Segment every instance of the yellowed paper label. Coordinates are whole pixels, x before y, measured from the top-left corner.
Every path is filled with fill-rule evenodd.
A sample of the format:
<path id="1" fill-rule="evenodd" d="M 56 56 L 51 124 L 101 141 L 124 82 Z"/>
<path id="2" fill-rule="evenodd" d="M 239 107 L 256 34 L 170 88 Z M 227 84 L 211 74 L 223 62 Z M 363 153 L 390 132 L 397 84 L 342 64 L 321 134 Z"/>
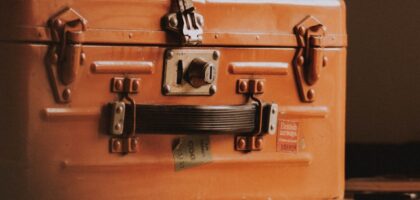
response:
<path id="1" fill-rule="evenodd" d="M 200 165 L 211 162 L 212 158 L 210 150 L 210 140 L 208 135 L 192 135 L 178 138 L 174 140 L 173 148 L 172 148 L 175 165 L 175 171 L 179 171 L 188 168 Z"/>

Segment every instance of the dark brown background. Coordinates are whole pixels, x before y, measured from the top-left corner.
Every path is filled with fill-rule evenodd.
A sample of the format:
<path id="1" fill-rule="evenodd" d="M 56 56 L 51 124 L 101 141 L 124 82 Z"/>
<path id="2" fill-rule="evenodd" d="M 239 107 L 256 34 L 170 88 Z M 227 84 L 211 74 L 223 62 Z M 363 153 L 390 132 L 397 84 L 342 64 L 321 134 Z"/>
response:
<path id="1" fill-rule="evenodd" d="M 347 118 L 346 174 L 346 178 L 361 177 L 402 177 L 411 178 L 420 177 L 420 52 L 420 0 L 347 0 L 349 46 L 348 63 Z"/>
<path id="2" fill-rule="evenodd" d="M 347 0 L 349 45 L 348 64 L 347 128 L 347 141 L 351 143 L 399 143 L 420 141 L 420 0 Z"/>

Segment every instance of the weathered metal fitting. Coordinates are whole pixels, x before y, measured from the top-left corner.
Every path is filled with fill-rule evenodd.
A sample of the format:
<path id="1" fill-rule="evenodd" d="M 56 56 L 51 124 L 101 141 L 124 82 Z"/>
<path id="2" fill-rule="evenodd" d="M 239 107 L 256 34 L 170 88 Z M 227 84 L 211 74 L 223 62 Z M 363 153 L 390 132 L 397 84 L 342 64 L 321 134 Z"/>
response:
<path id="1" fill-rule="evenodd" d="M 162 93 L 165 95 L 177 95 L 181 96 L 188 95 L 203 95 L 208 96 L 216 94 L 219 62 L 219 59 L 213 59 L 216 51 L 218 55 L 220 51 L 209 49 L 184 49 L 168 49 L 165 53 L 165 63 L 163 76 Z"/>
<path id="2" fill-rule="evenodd" d="M 87 22 L 81 15 L 71 8 L 68 8 L 51 18 L 49 21 L 52 39 L 57 42 L 50 46 L 47 57 L 47 67 L 51 81 L 56 101 L 60 103 L 67 103 L 71 101 L 70 95 L 64 95 L 65 90 L 73 90 L 73 83 L 76 81 L 79 69 L 83 62 L 86 56 L 82 50 L 82 43 L 84 40 L 84 33 L 86 30 Z"/>
<path id="3" fill-rule="evenodd" d="M 265 119 L 264 128 L 264 132 L 269 134 L 271 135 L 275 135 L 277 132 L 278 114 L 279 109 L 277 104 L 273 103 L 271 104 L 267 104 L 264 108 L 264 121 Z"/>
<path id="4" fill-rule="evenodd" d="M 139 151 L 140 146 L 138 137 L 129 137 L 125 138 L 111 138 L 110 143 L 110 152 L 113 153 L 119 153 L 124 154 L 131 153 L 135 153 Z"/>
<path id="5" fill-rule="evenodd" d="M 242 94 L 263 94 L 265 90 L 265 79 L 239 79 L 237 82 L 237 93 Z"/>
<path id="6" fill-rule="evenodd" d="M 178 1 L 179 12 L 170 13 L 163 18 L 163 23 L 164 29 L 174 32 L 178 34 L 180 38 L 180 42 L 184 45 L 196 45 L 202 43 L 203 35 L 204 17 L 195 11 L 192 1 Z"/>
<path id="7" fill-rule="evenodd" d="M 124 83 L 124 92 L 133 94 L 134 93 L 138 93 L 140 85 L 140 79 L 138 78 L 125 78 Z"/>
<path id="8" fill-rule="evenodd" d="M 263 136 L 236 136 L 235 139 L 235 150 L 237 151 L 246 152 L 257 151 L 261 151 L 263 148 Z"/>
<path id="9" fill-rule="evenodd" d="M 133 78 L 117 77 L 113 77 L 111 81 L 111 91 L 115 93 L 128 93 L 132 94 L 137 93 L 139 92 L 141 79 L 137 78 Z"/>
<path id="10" fill-rule="evenodd" d="M 315 99 L 315 95 L 313 87 L 319 80 L 321 76 L 322 67 L 326 66 L 328 60 L 325 58 L 323 49 L 324 45 L 323 42 L 326 31 L 326 27 L 322 23 L 312 16 L 307 16 L 302 22 L 295 26 L 295 31 L 297 39 L 298 44 L 298 48 L 297 52 L 295 56 L 294 65 L 294 71 L 297 84 L 298 88 L 298 92 L 302 102 L 313 102 Z"/>
<path id="11" fill-rule="evenodd" d="M 122 135 L 124 132 L 125 115 L 126 107 L 124 102 L 118 101 L 111 104 L 112 108 L 111 109 L 111 120 L 110 133 L 113 135 Z"/>

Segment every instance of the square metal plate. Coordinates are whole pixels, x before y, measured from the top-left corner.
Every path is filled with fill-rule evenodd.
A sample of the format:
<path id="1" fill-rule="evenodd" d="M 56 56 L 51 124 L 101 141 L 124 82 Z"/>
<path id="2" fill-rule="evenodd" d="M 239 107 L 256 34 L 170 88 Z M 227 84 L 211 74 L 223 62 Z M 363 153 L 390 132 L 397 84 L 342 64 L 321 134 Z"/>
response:
<path id="1" fill-rule="evenodd" d="M 181 96 L 186 95 L 196 95 L 209 96 L 214 94 L 217 87 L 217 78 L 220 55 L 219 51 L 215 50 L 199 49 L 168 49 L 165 53 L 165 64 L 164 69 L 162 90 L 164 95 L 168 95 L 173 96 L 177 95 Z M 195 58 L 200 58 L 208 62 L 212 63 L 216 70 L 216 76 L 214 82 L 211 84 L 204 85 L 200 87 L 195 88 L 188 83 L 185 79 L 185 74 L 188 68 L 191 63 Z M 179 71 L 182 70 L 182 73 Z"/>

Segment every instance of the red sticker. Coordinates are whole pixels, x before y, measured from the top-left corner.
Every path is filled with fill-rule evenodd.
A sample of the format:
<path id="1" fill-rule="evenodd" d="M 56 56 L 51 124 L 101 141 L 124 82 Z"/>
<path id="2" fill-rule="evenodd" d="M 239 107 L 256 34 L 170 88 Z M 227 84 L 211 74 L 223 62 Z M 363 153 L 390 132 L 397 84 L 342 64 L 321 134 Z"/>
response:
<path id="1" fill-rule="evenodd" d="M 277 137 L 277 151 L 280 152 L 292 152 L 294 153 L 298 151 L 298 122 L 294 121 L 280 120 L 279 123 L 279 129 Z"/>

